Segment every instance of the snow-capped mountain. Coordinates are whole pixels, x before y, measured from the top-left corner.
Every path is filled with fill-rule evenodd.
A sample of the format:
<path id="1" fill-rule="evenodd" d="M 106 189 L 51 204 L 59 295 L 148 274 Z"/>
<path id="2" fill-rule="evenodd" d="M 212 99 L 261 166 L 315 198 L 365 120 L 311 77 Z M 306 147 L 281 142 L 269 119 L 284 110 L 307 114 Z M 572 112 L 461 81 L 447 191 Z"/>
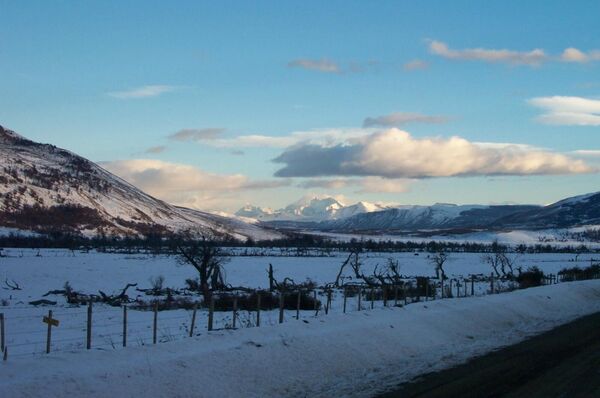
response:
<path id="1" fill-rule="evenodd" d="M 328 196 L 314 197 L 316 196 L 307 196 L 279 210 L 275 210 L 249 205 L 242 208 L 235 213 L 236 216 L 250 218 L 265 222 L 283 221 L 306 222 L 320 222 L 320 221 L 341 219 L 353 216 L 358 214 L 386 209 L 383 205 L 366 202 L 361 202 L 351 205 L 345 205 L 335 198 Z"/>
<path id="2" fill-rule="evenodd" d="M 147 194 L 92 162 L 69 151 L 47 144 L 36 143 L 0 126 L 0 226 L 41 232 L 56 231 L 80 232 L 91 235 L 100 233 L 110 235 L 183 232 L 200 233 L 211 231 L 240 238 L 266 239 L 281 236 L 275 232 L 234 219 L 170 205 Z"/>
<path id="3" fill-rule="evenodd" d="M 432 206 L 402 206 L 386 210 L 360 214 L 350 217 L 341 219 L 324 221 L 311 227 L 315 229 L 344 232 L 368 231 L 373 232 L 404 232 L 442 230 L 470 230 L 474 229 L 485 230 L 511 230 L 565 228 L 588 225 L 600 225 L 600 192 L 568 198 L 547 206 L 523 205 L 468 205 L 436 204 Z"/>

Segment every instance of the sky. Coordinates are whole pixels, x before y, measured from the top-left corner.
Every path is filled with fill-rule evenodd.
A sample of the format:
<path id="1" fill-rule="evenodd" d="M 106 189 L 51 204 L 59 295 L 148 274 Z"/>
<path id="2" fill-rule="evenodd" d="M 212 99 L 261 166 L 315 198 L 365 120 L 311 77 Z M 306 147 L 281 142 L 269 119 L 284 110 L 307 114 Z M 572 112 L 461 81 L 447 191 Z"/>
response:
<path id="1" fill-rule="evenodd" d="M 233 212 L 246 203 L 278 209 L 306 195 L 334 195 L 349 204 L 361 200 L 396 204 L 471 203 L 550 203 L 569 196 L 600 190 L 600 2 L 594 1 L 451 1 L 301 1 L 172 1 L 0 1 L 0 124 L 29 138 L 66 148 L 94 161 L 151 194 L 172 203 L 207 210 Z"/>

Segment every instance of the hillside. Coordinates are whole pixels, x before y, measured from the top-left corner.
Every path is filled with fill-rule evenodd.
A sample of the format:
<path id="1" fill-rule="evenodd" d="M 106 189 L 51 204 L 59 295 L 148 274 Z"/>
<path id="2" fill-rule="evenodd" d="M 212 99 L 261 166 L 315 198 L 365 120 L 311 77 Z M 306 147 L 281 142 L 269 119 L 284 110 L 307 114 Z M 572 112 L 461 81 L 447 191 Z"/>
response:
<path id="1" fill-rule="evenodd" d="M 213 232 L 238 238 L 269 239 L 280 235 L 258 226 L 195 210 L 179 208 L 152 197 L 94 163 L 69 151 L 47 144 L 36 143 L 0 126 L 0 226 L 42 232 L 53 232 L 57 231 L 74 233 L 116 235 L 164 234 L 188 232 L 194 234 Z"/>

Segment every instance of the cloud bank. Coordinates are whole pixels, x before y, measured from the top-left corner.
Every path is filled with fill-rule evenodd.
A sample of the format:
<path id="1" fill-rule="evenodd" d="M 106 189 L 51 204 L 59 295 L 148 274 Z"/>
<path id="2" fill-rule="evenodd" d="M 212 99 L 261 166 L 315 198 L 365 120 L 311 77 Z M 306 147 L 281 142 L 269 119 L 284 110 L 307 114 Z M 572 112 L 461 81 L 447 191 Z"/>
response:
<path id="1" fill-rule="evenodd" d="M 375 133 L 354 141 L 330 146 L 326 146 L 312 143 L 300 144 L 287 149 L 273 161 L 285 165 L 274 174 L 279 177 L 369 176 L 389 178 L 416 178 L 470 176 L 575 174 L 592 172 L 595 170 L 582 161 L 562 154 L 524 146 L 505 144 L 488 145 L 470 142 L 460 137 L 442 138 L 414 138 L 407 132 L 395 128 L 386 131 Z"/>
<path id="2" fill-rule="evenodd" d="M 193 166 L 150 159 L 133 159 L 107 162 L 100 163 L 103 167 L 151 195 L 173 204 L 201 209 L 221 208 L 240 201 L 239 191 L 257 190 L 275 188 L 290 185 L 291 181 L 283 180 L 252 181 L 244 175 L 238 174 L 227 175 L 210 173 Z"/>

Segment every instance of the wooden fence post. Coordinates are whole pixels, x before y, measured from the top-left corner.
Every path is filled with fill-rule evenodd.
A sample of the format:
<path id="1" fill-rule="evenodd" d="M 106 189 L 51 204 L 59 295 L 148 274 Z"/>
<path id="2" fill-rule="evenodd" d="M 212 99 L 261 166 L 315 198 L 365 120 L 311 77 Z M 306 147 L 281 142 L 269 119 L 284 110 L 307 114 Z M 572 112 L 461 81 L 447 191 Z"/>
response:
<path id="1" fill-rule="evenodd" d="M 372 286 L 371 291 L 371 309 L 374 309 L 375 290 Z"/>
<path id="2" fill-rule="evenodd" d="M 491 285 L 491 293 L 494 294 L 495 287 L 494 286 L 494 275 L 492 272 L 490 276 L 491 277 L 490 281 Z"/>
<path id="3" fill-rule="evenodd" d="M 397 306 L 398 304 L 398 287 L 395 283 L 394 288 L 394 306 Z"/>
<path id="4" fill-rule="evenodd" d="M 123 347 L 126 347 L 127 343 L 127 306 L 124 305 L 123 308 L 123 339 L 122 343 Z"/>
<path id="5" fill-rule="evenodd" d="M 313 290 L 313 296 L 314 306 L 315 316 L 319 315 L 318 314 L 319 306 L 318 307 L 317 293 L 317 289 Z"/>
<path id="6" fill-rule="evenodd" d="M 193 307 L 192 314 L 191 324 L 190 326 L 189 337 L 193 337 L 193 335 L 195 327 L 196 318 L 198 303 L 195 303 Z"/>
<path id="7" fill-rule="evenodd" d="M 460 298 L 460 286 L 458 278 L 456 281 L 456 288 L 457 294 L 457 298 Z"/>
<path id="8" fill-rule="evenodd" d="M 91 349 L 92 331 L 92 301 L 90 300 L 88 304 L 87 313 L 87 326 L 86 343 L 86 347 L 88 350 Z"/>
<path id="9" fill-rule="evenodd" d="M 233 304 L 232 321 L 232 325 L 233 329 L 236 329 L 237 320 L 238 304 L 238 298 L 236 294 L 233 299 Z"/>
<path id="10" fill-rule="evenodd" d="M 327 315 L 330 309 L 331 309 L 332 297 L 332 292 L 330 287 L 327 291 L 327 300 L 326 313 Z"/>
<path id="11" fill-rule="evenodd" d="M 428 301 L 430 292 L 429 282 L 429 278 L 427 276 L 425 279 L 426 286 L 425 287 L 425 301 Z"/>
<path id="12" fill-rule="evenodd" d="M 464 289 L 464 297 L 467 297 L 467 284 L 468 284 L 466 279 L 463 279 Z"/>
<path id="13" fill-rule="evenodd" d="M 257 296 L 257 313 L 256 324 L 258 328 L 260 325 L 260 320 L 261 302 L 261 296 L 260 291 L 258 291 L 256 292 Z"/>
<path id="14" fill-rule="evenodd" d="M 408 293 L 407 284 L 405 283 L 403 287 L 404 305 L 406 306 L 408 303 Z"/>
<path id="15" fill-rule="evenodd" d="M 471 275 L 471 296 L 474 296 L 474 288 L 475 276 L 473 275 Z"/>
<path id="16" fill-rule="evenodd" d="M 5 350 L 5 325 L 4 314 L 2 313 L 0 313 L 0 352 L 4 352 Z"/>
<path id="17" fill-rule="evenodd" d="M 301 298 L 301 290 L 299 290 L 297 294 L 296 312 L 296 319 L 299 320 L 300 316 Z"/>
<path id="18" fill-rule="evenodd" d="M 440 289 L 441 299 L 445 298 L 444 297 L 444 278 L 443 273 L 440 278 Z"/>
<path id="19" fill-rule="evenodd" d="M 51 341 L 52 320 L 52 310 L 49 310 L 48 313 L 48 320 L 47 325 L 48 323 L 47 334 L 46 354 L 50 353 Z"/>
<path id="20" fill-rule="evenodd" d="M 452 296 L 453 280 L 454 279 L 449 279 L 449 298 L 453 297 Z"/>
<path id="21" fill-rule="evenodd" d="M 156 344 L 157 342 L 157 327 L 158 307 L 158 301 L 155 301 L 154 308 L 153 327 L 153 344 Z"/>
<path id="22" fill-rule="evenodd" d="M 344 315 L 346 313 L 347 299 L 347 291 L 346 287 L 344 287 L 343 292 L 343 311 Z"/>
<path id="23" fill-rule="evenodd" d="M 384 307 L 387 307 L 387 289 L 386 285 L 383 285 L 382 289 L 384 290 L 382 292 L 383 300 Z"/>
<path id="24" fill-rule="evenodd" d="M 358 311 L 361 311 L 362 309 L 362 303 L 361 305 L 362 297 L 362 287 L 359 286 L 358 291 Z"/>
<path id="25" fill-rule="evenodd" d="M 214 295 L 211 291 L 211 293 L 209 301 L 209 307 L 208 326 L 208 331 L 212 331 L 213 330 L 214 312 Z"/>
<path id="26" fill-rule="evenodd" d="M 283 291 L 280 291 L 279 296 L 279 322 L 280 324 L 283 323 L 284 317 L 284 295 Z"/>

